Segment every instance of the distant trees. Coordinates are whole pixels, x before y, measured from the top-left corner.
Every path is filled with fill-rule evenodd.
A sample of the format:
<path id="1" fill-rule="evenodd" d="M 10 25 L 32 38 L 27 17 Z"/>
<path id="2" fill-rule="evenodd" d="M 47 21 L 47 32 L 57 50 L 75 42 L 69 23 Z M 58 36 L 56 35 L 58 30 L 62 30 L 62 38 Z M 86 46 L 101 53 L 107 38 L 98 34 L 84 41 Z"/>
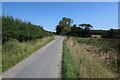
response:
<path id="1" fill-rule="evenodd" d="M 107 33 L 108 38 L 118 38 L 119 36 L 117 35 L 119 35 L 117 30 L 115 30 L 111 28 L 112 29 L 108 30 L 108 35 Z"/>
<path id="2" fill-rule="evenodd" d="M 16 39 L 20 41 L 24 41 L 31 40 L 38 38 L 43 38 L 41 37 L 52 35 L 52 33 L 44 30 L 41 26 L 39 26 L 35 25 L 30 22 L 23 22 L 23 21 L 19 19 L 15 19 L 11 16 L 2 16 L 2 41 L 3 43 L 11 39 Z"/>
<path id="3" fill-rule="evenodd" d="M 76 26 L 78 25 L 74 24 L 71 28 L 70 32 L 69 33 L 70 36 L 77 36 L 75 37 L 79 36 L 83 36 L 81 35 L 82 31 L 82 28 Z"/>
<path id="4" fill-rule="evenodd" d="M 116 39 L 120 39 L 120 29 L 112 29 L 112 28 L 109 30 L 91 30 L 91 34 L 98 35 L 100 35 L 104 38 L 109 38 Z"/>
<path id="5" fill-rule="evenodd" d="M 56 28 L 56 33 L 58 34 L 67 35 L 69 33 L 71 24 L 72 24 L 73 20 L 69 18 L 63 17 L 61 21 L 60 19 L 60 21 Z"/>
<path id="6" fill-rule="evenodd" d="M 82 35 L 83 33 L 83 37 L 90 37 L 91 35 L 90 30 L 93 26 L 90 24 L 81 24 L 78 26 L 82 26 L 83 30 Z"/>
<path id="7" fill-rule="evenodd" d="M 90 37 L 92 35 L 100 35 L 104 38 L 120 38 L 120 29 L 116 29 L 104 30 L 92 30 L 90 29 L 94 27 L 90 24 L 79 24 L 78 26 L 75 24 L 72 25 L 73 21 L 72 19 L 64 17 L 64 19 L 63 17 L 61 21 L 60 19 L 60 21 L 56 28 L 56 33 L 59 35 L 76 36 L 77 37 Z"/>
<path id="8" fill-rule="evenodd" d="M 12 16 L 2 16 L 2 41 L 3 43 L 11 39 L 16 39 L 20 41 L 24 41 L 31 40 L 44 37 L 47 36 L 53 35 L 53 32 L 49 32 L 43 29 L 41 26 L 35 25 L 30 22 L 23 22 L 22 20 L 13 18 Z M 89 37 L 93 34 L 95 35 L 97 34 L 102 35 L 103 38 L 120 38 L 120 29 L 103 30 L 91 30 L 92 27 L 94 27 L 90 24 L 79 24 L 78 26 L 75 24 L 72 25 L 73 21 L 71 18 L 69 18 L 63 17 L 60 21 L 56 28 L 56 33 L 59 35 L 75 36 L 80 37 Z"/>
<path id="9" fill-rule="evenodd" d="M 80 24 L 79 27 L 75 24 L 74 25 L 70 25 L 73 23 L 73 20 L 69 18 L 64 17 L 63 19 L 62 17 L 62 19 L 59 23 L 56 28 L 56 33 L 60 35 L 64 35 L 73 36 L 85 37 L 89 37 L 90 35 L 90 30 L 92 27 L 92 25 L 90 24 Z"/>

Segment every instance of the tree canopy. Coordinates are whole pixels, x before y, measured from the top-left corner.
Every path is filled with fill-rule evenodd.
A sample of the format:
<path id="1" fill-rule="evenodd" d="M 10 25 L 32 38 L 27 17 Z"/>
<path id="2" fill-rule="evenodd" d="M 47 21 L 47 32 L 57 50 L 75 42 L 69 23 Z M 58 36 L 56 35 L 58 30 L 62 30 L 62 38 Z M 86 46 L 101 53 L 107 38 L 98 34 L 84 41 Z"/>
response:
<path id="1" fill-rule="evenodd" d="M 120 29 L 112 29 L 112 28 L 109 30 L 92 30 L 90 29 L 94 27 L 90 24 L 83 23 L 78 25 L 78 26 L 75 24 L 72 25 L 73 21 L 71 18 L 69 18 L 63 17 L 61 21 L 60 19 L 60 21 L 56 28 L 56 33 L 59 35 L 76 36 L 79 37 L 90 37 L 92 35 L 100 35 L 104 38 L 120 38 Z"/>
<path id="2" fill-rule="evenodd" d="M 19 19 L 15 19 L 11 16 L 2 16 L 2 38 L 3 36 L 2 41 L 3 43 L 9 40 L 10 39 L 16 39 L 20 41 L 24 41 L 31 40 L 38 38 L 43 38 L 41 37 L 52 35 L 52 33 L 44 30 L 41 26 L 39 26 L 35 25 L 30 22 L 23 22 L 23 21 Z"/>
<path id="3" fill-rule="evenodd" d="M 56 28 L 57 34 L 67 35 L 69 33 L 71 25 L 73 22 L 73 20 L 69 18 L 63 17 L 61 21 L 60 19 L 60 21 Z"/>
<path id="4" fill-rule="evenodd" d="M 92 27 L 92 25 L 90 24 L 81 24 L 78 26 L 75 24 L 72 25 L 73 21 L 71 18 L 68 18 L 64 17 L 64 19 L 63 17 L 61 21 L 60 19 L 60 21 L 56 28 L 56 33 L 60 35 L 64 35 L 73 36 L 88 37 L 90 36 L 90 30 Z M 82 27 L 81 28 L 81 26 L 82 26 Z"/>

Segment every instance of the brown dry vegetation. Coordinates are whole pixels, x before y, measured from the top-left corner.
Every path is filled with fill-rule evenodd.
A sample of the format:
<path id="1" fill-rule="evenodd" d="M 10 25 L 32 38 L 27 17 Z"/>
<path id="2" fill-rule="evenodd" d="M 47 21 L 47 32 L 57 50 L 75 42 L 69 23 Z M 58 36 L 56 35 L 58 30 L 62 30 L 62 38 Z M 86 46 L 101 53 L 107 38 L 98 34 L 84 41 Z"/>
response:
<path id="1" fill-rule="evenodd" d="M 65 41 L 65 43 L 69 50 L 69 54 L 72 61 L 73 59 L 74 64 L 73 64 L 75 68 L 77 75 L 77 77 L 84 78 L 113 78 L 117 77 L 117 73 L 115 73 L 117 69 L 117 64 L 116 62 L 117 58 L 116 54 L 117 54 L 116 50 L 115 52 L 114 49 L 111 49 L 106 52 L 107 51 L 102 50 L 102 48 L 98 46 L 88 45 L 84 43 L 81 43 L 74 40 L 76 39 L 69 37 L 71 38 L 66 38 Z"/>

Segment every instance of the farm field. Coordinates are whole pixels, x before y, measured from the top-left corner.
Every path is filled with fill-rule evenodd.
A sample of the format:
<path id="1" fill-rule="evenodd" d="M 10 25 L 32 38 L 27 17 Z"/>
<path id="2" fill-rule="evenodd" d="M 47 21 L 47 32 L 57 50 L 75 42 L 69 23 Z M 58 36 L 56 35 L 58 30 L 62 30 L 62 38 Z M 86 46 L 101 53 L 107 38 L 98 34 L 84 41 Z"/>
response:
<path id="1" fill-rule="evenodd" d="M 109 40 L 103 40 L 91 38 L 86 38 L 70 37 L 66 37 L 65 41 L 64 39 L 63 52 L 63 60 L 62 62 L 63 66 L 62 73 L 63 73 L 62 77 L 65 78 L 96 78 L 114 78 L 118 76 L 117 71 L 117 55 L 118 49 L 116 49 L 117 47 L 114 47 L 114 49 L 112 43 L 110 46 L 109 43 L 114 40 L 107 41 Z M 115 44 L 113 45 L 115 46 Z"/>

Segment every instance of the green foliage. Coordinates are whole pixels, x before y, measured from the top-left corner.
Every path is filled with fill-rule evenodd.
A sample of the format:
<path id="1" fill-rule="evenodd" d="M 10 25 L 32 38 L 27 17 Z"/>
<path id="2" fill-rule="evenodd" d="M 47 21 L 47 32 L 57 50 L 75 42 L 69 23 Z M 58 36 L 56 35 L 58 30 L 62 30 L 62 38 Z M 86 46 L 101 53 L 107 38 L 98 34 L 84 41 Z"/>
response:
<path id="1" fill-rule="evenodd" d="M 34 52 L 45 44 L 53 39 L 52 37 L 48 37 L 48 36 L 52 36 L 54 34 L 51 32 L 49 32 L 45 30 L 40 26 L 35 25 L 30 22 L 23 22 L 22 20 L 13 18 L 12 16 L 2 16 L 2 36 L 3 48 L 2 52 L 3 51 L 2 59 L 3 67 L 2 65 L 3 71 L 4 71 L 16 64 L 18 62 L 30 55 L 30 54 Z"/>
<path id="2" fill-rule="evenodd" d="M 90 32 L 94 35 L 100 35 L 104 38 L 119 39 L 120 39 L 120 29 L 112 29 L 112 28 L 109 30 L 93 30 Z"/>
<path id="3" fill-rule="evenodd" d="M 56 33 L 60 35 L 64 35 L 73 36 L 88 37 L 91 35 L 90 32 L 90 28 L 92 28 L 92 25 L 88 24 L 82 24 L 78 25 L 83 27 L 81 28 L 82 27 L 77 27 L 77 25 L 76 24 L 72 25 L 71 25 L 73 22 L 73 20 L 69 18 L 64 17 L 63 19 L 62 17 L 62 19 L 59 23 L 56 28 Z"/>
<path id="4" fill-rule="evenodd" d="M 18 40 L 14 39 L 12 39 L 7 42 L 3 44 L 2 57 L 2 67 L 3 73 L 5 71 L 14 65 L 22 60 L 27 57 L 34 52 L 39 49 L 50 41 L 53 40 L 53 37 L 44 37 L 44 38 L 33 40 L 25 42 L 19 42 Z"/>
<path id="5" fill-rule="evenodd" d="M 71 29 L 69 33 L 70 36 L 76 36 L 77 37 L 78 36 L 82 36 L 82 30 L 83 32 L 82 28 L 78 27 L 76 26 L 78 25 L 73 25 L 71 28 Z"/>
<path id="6" fill-rule="evenodd" d="M 77 70 L 76 72 L 73 64 L 73 63 L 69 54 L 69 50 L 66 45 L 64 41 L 63 48 L 63 54 L 62 58 L 63 56 L 62 63 L 62 78 L 77 78 L 78 77 L 77 72 Z"/>
<path id="7" fill-rule="evenodd" d="M 119 35 L 117 30 L 115 30 L 111 28 L 108 32 L 108 38 L 118 38 L 118 34 Z"/>
<path id="8" fill-rule="evenodd" d="M 72 19 L 64 17 L 63 19 L 62 17 L 62 19 L 59 23 L 56 28 L 56 33 L 62 35 L 67 35 L 69 33 L 71 24 L 73 22 Z"/>
<path id="9" fill-rule="evenodd" d="M 81 24 L 79 25 L 81 28 L 81 25 L 83 29 L 82 33 L 82 37 L 90 37 L 91 35 L 90 30 L 93 26 L 90 24 Z"/>
<path id="10" fill-rule="evenodd" d="M 88 24 L 82 23 L 84 24 L 80 24 L 79 23 L 78 28 L 76 24 L 72 25 L 71 25 L 73 22 L 73 20 L 69 18 L 64 17 L 64 19 L 63 17 L 61 21 L 60 19 L 60 21 L 56 28 L 56 33 L 59 35 L 76 36 L 74 37 L 90 37 L 92 35 L 101 35 L 103 39 L 104 38 L 110 38 L 115 39 L 119 38 L 120 40 L 120 29 L 112 29 L 112 28 L 109 30 L 92 30 L 90 29 L 94 27 L 90 24 Z"/>
<path id="11" fill-rule="evenodd" d="M 90 38 L 80 38 L 74 37 L 75 40 L 80 43 L 84 43 L 84 44 L 96 46 L 102 48 L 100 49 L 106 52 L 110 51 L 111 50 L 113 49 L 109 46 L 110 45 L 103 40 L 101 40 Z"/>
<path id="12" fill-rule="evenodd" d="M 35 39 L 44 37 L 45 36 L 52 35 L 52 33 L 44 30 L 41 26 L 39 26 L 35 25 L 29 22 L 23 22 L 23 21 L 19 19 L 15 19 L 11 16 L 2 16 L 2 28 L 3 34 L 2 35 L 3 39 L 2 39 L 4 44 L 4 42 L 6 42 L 11 39 L 16 39 L 20 41 L 26 41 Z"/>

